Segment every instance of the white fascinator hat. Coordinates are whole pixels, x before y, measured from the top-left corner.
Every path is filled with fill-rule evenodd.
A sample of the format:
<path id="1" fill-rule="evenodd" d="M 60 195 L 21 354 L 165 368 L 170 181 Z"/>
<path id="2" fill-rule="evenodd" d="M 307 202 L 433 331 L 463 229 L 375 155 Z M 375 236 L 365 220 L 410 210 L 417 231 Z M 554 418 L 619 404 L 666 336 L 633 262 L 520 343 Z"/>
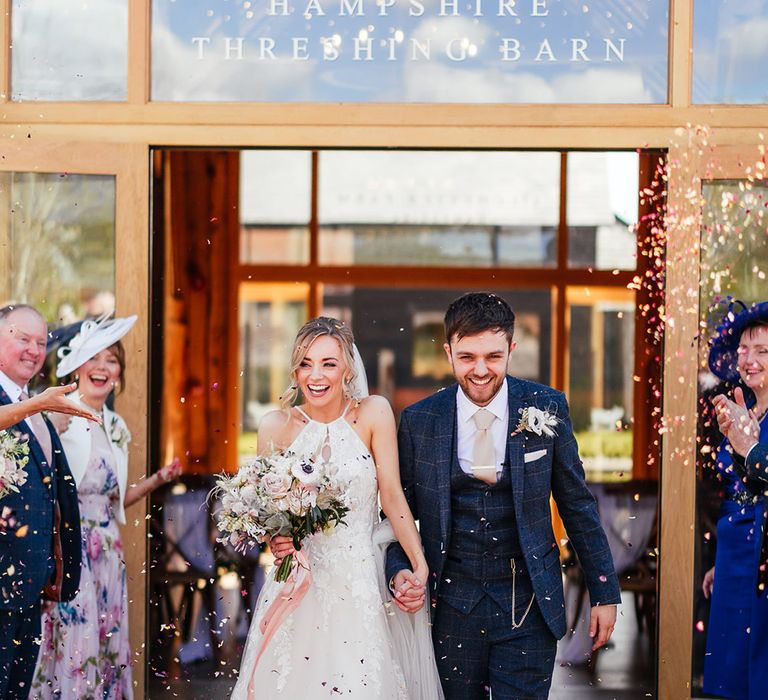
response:
<path id="1" fill-rule="evenodd" d="M 70 340 L 68 344 L 58 349 L 57 354 L 59 361 L 56 371 L 56 376 L 60 378 L 72 373 L 90 359 L 103 350 L 112 346 L 125 335 L 133 326 L 138 318 L 137 314 L 132 316 L 112 319 L 105 317 L 95 320 L 87 320 L 83 322 L 78 333 Z"/>

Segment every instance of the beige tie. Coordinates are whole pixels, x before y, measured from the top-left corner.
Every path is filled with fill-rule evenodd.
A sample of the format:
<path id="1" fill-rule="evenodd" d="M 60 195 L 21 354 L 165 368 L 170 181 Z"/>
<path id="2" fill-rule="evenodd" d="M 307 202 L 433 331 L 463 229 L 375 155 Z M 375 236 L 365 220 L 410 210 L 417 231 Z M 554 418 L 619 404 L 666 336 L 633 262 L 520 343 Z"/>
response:
<path id="1" fill-rule="evenodd" d="M 497 417 L 488 410 L 480 408 L 472 417 L 477 428 L 474 445 L 472 473 L 475 477 L 489 484 L 493 484 L 497 482 L 496 467 L 496 459 L 494 443 L 490 428 Z"/>
<path id="2" fill-rule="evenodd" d="M 40 413 L 36 413 L 24 419 L 32 429 L 34 435 L 41 447 L 47 462 L 50 466 L 52 463 L 52 444 L 50 434 L 44 419 Z M 21 392 L 20 400 L 27 400 L 29 396 L 27 392 Z"/>

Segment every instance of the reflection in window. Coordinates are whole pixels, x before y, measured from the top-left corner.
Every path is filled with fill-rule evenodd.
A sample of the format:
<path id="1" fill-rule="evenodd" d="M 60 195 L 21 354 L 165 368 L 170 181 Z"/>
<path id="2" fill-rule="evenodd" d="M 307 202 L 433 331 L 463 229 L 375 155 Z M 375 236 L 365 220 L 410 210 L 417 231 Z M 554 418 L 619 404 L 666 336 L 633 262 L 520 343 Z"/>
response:
<path id="1" fill-rule="evenodd" d="M 559 153 L 499 152 L 495 153 L 359 152 L 340 151 L 320 153 L 319 181 L 320 262 L 327 265 L 362 264 L 487 267 L 552 267 L 556 259 L 556 231 L 559 209 Z"/>
<path id="2" fill-rule="evenodd" d="M 636 267 L 636 227 L 638 216 L 639 163 L 637 152 L 612 152 L 584 153 L 570 152 L 568 156 L 567 207 L 567 218 L 569 237 L 568 261 L 571 267 L 630 270 Z"/>
<path id="3" fill-rule="evenodd" d="M 570 315 L 570 336 L 568 363 L 568 396 L 572 421 L 585 469 L 591 481 L 611 481 L 631 478 L 633 446 L 634 346 L 634 296 L 627 290 L 605 290 L 592 288 L 585 291 L 568 289 Z"/>
<path id="4" fill-rule="evenodd" d="M 663 103 L 667 102 L 668 0 L 616 0 L 592 3 L 570 0 L 538 0 L 534 2 L 313 2 L 294 0 L 233 3 L 226 0 L 152 0 L 152 100 L 168 101 L 355 102 L 451 103 Z"/>
<path id="5" fill-rule="evenodd" d="M 311 213 L 311 153 L 304 151 L 242 151 L 240 155 L 240 189 L 239 212 L 241 225 L 240 242 L 240 262 L 246 264 L 306 264 L 309 259 L 309 224 Z"/>
<path id="6" fill-rule="evenodd" d="M 9 213 L 5 227 L 0 228 L 0 258 L 7 256 L 1 268 L 7 271 L 0 279 L 0 303 L 10 301 L 30 303 L 38 307 L 53 325 L 67 325 L 88 316 L 97 316 L 114 309 L 115 249 L 115 179 L 111 176 L 33 173 L 1 173 L 0 178 L 0 195 Z"/>
<path id="7" fill-rule="evenodd" d="M 461 292 L 447 289 L 372 288 L 327 285 L 324 289 L 322 313 L 340 318 L 351 325 L 365 365 L 371 392 L 386 396 L 397 412 L 439 389 L 454 383 L 451 368 L 443 349 L 444 339 L 443 318 L 447 307 Z M 497 294 L 509 302 L 517 316 L 515 336 L 518 346 L 511 359 L 509 371 L 513 375 L 545 383 L 549 382 L 551 322 L 551 298 L 549 290 L 496 290 Z"/>
<path id="8" fill-rule="evenodd" d="M 702 245 L 701 249 L 702 277 L 701 300 L 703 313 L 709 307 L 730 296 L 750 303 L 764 300 L 768 295 L 766 280 L 768 270 L 763 261 L 768 260 L 768 238 L 766 234 L 765 210 L 768 205 L 768 185 L 745 181 L 721 180 L 702 183 Z M 709 320 L 709 330 L 714 331 L 717 318 Z"/>
<path id="9" fill-rule="evenodd" d="M 724 103 L 743 104 L 768 103 L 768 78 L 764 69 L 768 59 L 768 6 L 763 2 L 746 2 L 742 0 L 695 0 L 694 7 L 693 52 L 693 102 L 698 103 L 713 104 Z"/>
<path id="10" fill-rule="evenodd" d="M 307 284 L 272 284 L 242 283 L 240 287 L 240 347 L 241 389 L 240 393 L 243 433 L 240 444 L 240 454 L 253 454 L 255 450 L 255 433 L 262 416 L 269 411 L 279 408 L 279 399 L 289 385 L 290 355 L 295 336 L 299 329 L 307 321 L 307 301 L 309 289 Z"/>
<path id="11" fill-rule="evenodd" d="M 128 0 L 101 0 L 89 3 L 80 3 L 69 0 L 35 0 L 29 3 L 16 0 L 12 3 L 11 19 L 12 31 L 12 100 L 103 101 L 123 101 L 127 99 L 128 40 Z"/>

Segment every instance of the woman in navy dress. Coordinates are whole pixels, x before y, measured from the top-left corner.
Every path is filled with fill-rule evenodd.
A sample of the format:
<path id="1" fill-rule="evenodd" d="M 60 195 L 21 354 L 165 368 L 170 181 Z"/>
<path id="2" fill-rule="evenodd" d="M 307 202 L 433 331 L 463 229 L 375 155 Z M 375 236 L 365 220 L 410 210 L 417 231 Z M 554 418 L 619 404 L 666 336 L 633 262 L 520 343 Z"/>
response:
<path id="1" fill-rule="evenodd" d="M 717 525 L 717 547 L 715 565 L 704 577 L 703 594 L 712 596 L 704 671 L 704 691 L 717 696 L 739 700 L 765 699 L 768 689 L 768 591 L 758 590 L 757 579 L 765 517 L 763 486 L 745 481 L 734 468 L 732 451 L 728 442 L 724 440 L 717 455 L 717 468 L 722 477 L 724 496 Z M 753 395 L 752 409 L 760 421 L 760 443 L 768 443 L 768 303 L 763 301 L 737 314 L 729 313 L 719 328 L 710 350 L 709 365 L 713 372 L 724 381 L 739 385 Z"/>

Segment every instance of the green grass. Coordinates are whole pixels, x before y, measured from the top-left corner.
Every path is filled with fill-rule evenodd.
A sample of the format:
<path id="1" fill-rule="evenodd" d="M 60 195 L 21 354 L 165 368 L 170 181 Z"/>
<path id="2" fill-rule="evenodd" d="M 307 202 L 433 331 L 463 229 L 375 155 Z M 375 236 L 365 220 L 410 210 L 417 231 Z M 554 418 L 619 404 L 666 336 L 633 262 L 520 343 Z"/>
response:
<path id="1" fill-rule="evenodd" d="M 239 435 L 238 440 L 238 456 L 245 457 L 256 455 L 257 443 L 257 432 L 244 432 Z"/>
<path id="2" fill-rule="evenodd" d="M 604 430 L 602 431 L 585 431 L 576 433 L 575 436 L 578 442 L 580 457 L 585 458 L 602 456 L 611 458 L 618 457 L 624 457 L 631 458 L 633 453 L 633 431 L 614 431 Z"/>

